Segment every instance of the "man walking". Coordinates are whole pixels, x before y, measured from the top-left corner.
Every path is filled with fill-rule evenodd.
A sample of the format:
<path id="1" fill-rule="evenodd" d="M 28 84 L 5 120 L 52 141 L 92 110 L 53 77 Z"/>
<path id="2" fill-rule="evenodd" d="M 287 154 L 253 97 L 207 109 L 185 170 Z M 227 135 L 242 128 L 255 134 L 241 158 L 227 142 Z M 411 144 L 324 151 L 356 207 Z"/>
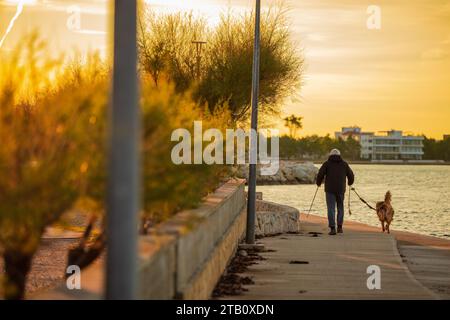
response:
<path id="1" fill-rule="evenodd" d="M 336 235 L 336 223 L 335 218 L 336 204 L 338 213 L 337 216 L 337 233 L 343 233 L 343 229 L 342 229 L 344 217 L 344 199 L 346 188 L 346 177 L 348 180 L 348 185 L 351 186 L 354 182 L 354 174 L 347 162 L 342 159 L 339 149 L 333 149 L 330 153 L 328 160 L 322 165 L 319 171 L 316 182 L 316 183 L 319 188 L 325 177 L 325 187 L 329 226 L 330 230 L 329 235 Z"/>

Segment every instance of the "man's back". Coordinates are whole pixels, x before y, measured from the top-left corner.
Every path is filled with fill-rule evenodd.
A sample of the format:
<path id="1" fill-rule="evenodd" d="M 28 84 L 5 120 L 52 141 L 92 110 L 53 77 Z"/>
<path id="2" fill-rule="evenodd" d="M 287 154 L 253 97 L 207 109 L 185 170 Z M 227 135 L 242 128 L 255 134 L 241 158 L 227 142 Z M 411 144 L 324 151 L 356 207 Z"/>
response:
<path id="1" fill-rule="evenodd" d="M 317 178 L 317 185 L 320 186 L 325 178 L 325 191 L 330 193 L 339 194 L 344 194 L 346 190 L 346 177 L 348 180 L 348 184 L 352 185 L 354 181 L 354 176 L 353 172 L 347 162 L 343 160 L 340 155 L 330 155 L 329 159 L 323 164 L 319 171 Z"/>
<path id="2" fill-rule="evenodd" d="M 325 187 L 328 219 L 330 230 L 329 235 L 335 235 L 338 233 L 343 233 L 344 211 L 344 201 L 346 186 L 346 177 L 348 180 L 348 184 L 351 185 L 354 183 L 354 175 L 347 162 L 344 161 L 341 156 L 339 150 L 333 149 L 330 153 L 328 160 L 322 165 L 319 171 L 316 183 L 319 188 L 325 178 Z M 338 211 L 337 220 L 337 233 L 336 230 L 336 225 L 335 214 L 336 206 Z"/>

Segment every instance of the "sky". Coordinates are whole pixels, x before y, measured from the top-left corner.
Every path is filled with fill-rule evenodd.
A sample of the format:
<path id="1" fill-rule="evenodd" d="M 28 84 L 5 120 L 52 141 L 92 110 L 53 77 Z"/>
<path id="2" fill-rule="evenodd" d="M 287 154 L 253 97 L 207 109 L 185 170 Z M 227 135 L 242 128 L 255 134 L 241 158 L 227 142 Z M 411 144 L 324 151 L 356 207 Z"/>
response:
<path id="1" fill-rule="evenodd" d="M 334 133 L 344 126 L 358 125 L 366 131 L 377 131 L 397 129 L 413 134 L 425 134 L 430 137 L 441 138 L 443 134 L 450 134 L 450 0 L 285 0 L 290 9 L 292 37 L 302 51 L 305 60 L 304 81 L 296 96 L 286 101 L 283 110 L 284 115 L 295 114 L 304 117 L 302 135 Z M 107 51 L 109 0 L 23 0 L 23 9 L 1 46 L 0 50 L 6 51 L 11 50 L 24 34 L 36 29 L 46 38 L 52 51 L 76 49 L 82 52 L 89 50 Z M 160 12 L 189 11 L 205 16 L 211 25 L 217 23 L 220 13 L 229 8 L 236 12 L 253 9 L 254 0 L 146 0 L 147 5 Z M 0 41 L 16 13 L 19 0 L 0 0 Z M 373 22 L 373 11 L 367 12 L 370 5 L 376 5 L 380 10 L 379 29 L 369 29 L 366 21 Z M 275 2 L 262 0 L 263 8 Z M 282 130 L 283 125 L 280 119 L 276 124 Z"/>

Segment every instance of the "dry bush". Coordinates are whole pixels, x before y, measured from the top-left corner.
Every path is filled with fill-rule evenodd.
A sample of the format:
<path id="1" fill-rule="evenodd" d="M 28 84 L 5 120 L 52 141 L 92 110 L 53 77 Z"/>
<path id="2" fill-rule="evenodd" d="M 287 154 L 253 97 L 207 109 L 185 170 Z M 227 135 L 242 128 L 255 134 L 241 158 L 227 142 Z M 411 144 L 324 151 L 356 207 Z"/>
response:
<path id="1" fill-rule="evenodd" d="M 218 25 L 210 28 L 203 17 L 196 17 L 191 14 L 156 14 L 148 11 L 141 13 L 139 23 L 140 28 L 139 39 L 141 68 L 150 75 L 156 85 L 164 75 L 174 82 L 177 92 L 191 91 L 195 101 L 207 105 L 212 113 L 218 108 L 227 107 L 234 122 L 248 120 L 251 97 L 254 28 L 254 12 L 249 12 L 239 15 L 228 12 L 223 14 Z M 301 54 L 291 36 L 291 31 L 287 8 L 281 4 L 261 13 L 260 82 L 260 104 L 261 116 L 267 117 L 278 115 L 286 98 L 296 94 L 300 86 L 304 63 Z M 197 77 L 197 57 L 196 46 L 191 42 L 198 40 L 206 41 L 200 56 L 200 72 Z"/>
<path id="2" fill-rule="evenodd" d="M 7 299 L 23 299 L 26 278 L 31 266 L 32 258 L 38 247 L 45 228 L 58 220 L 62 214 L 77 204 L 94 203 L 97 210 L 103 211 L 107 176 L 106 163 L 106 146 L 108 102 L 110 83 L 110 68 L 95 55 L 79 61 L 65 62 L 61 59 L 53 60 L 46 55 L 46 46 L 35 34 L 25 38 L 13 52 L 1 57 L 0 65 L 0 247 L 5 263 L 4 294 Z M 143 218 L 158 222 L 183 209 L 195 207 L 207 193 L 215 189 L 223 176 L 223 167 L 214 165 L 174 165 L 170 158 L 172 146 L 176 143 L 170 141 L 172 130 L 181 127 L 192 130 L 193 120 L 202 120 L 205 130 L 210 126 L 225 128 L 228 120 L 227 112 L 212 115 L 192 100 L 189 94 L 177 94 L 173 85 L 164 80 L 157 86 L 144 78 L 141 85 L 142 143 L 142 182 Z"/>
<path id="3" fill-rule="evenodd" d="M 45 59 L 45 44 L 34 34 L 23 40 L 22 44 L 10 55 L 1 59 L 0 70 L 0 156 L 0 239 L 6 275 L 4 283 L 4 293 L 6 298 L 23 298 L 26 275 L 30 268 L 33 255 L 36 251 L 45 228 L 57 220 L 61 214 L 68 210 L 79 196 L 81 187 L 87 183 L 88 158 L 85 151 L 88 149 L 85 129 L 89 128 L 93 109 L 97 103 L 98 87 L 104 85 L 96 80 L 104 77 L 99 74 L 92 74 L 88 67 L 84 67 L 86 71 L 82 79 L 71 69 L 63 68 L 61 60 Z M 94 59 L 85 65 L 89 66 L 98 63 Z"/>

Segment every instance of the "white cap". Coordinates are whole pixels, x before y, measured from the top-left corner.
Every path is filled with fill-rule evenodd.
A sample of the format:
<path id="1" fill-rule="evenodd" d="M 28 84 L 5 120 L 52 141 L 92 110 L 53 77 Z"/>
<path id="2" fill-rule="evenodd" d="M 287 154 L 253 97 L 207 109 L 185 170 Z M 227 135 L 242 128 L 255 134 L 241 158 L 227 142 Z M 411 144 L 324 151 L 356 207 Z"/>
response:
<path id="1" fill-rule="evenodd" d="M 331 156 L 334 155 L 338 155 L 340 156 L 341 154 L 339 150 L 337 149 L 333 149 L 331 150 L 329 155 Z"/>

